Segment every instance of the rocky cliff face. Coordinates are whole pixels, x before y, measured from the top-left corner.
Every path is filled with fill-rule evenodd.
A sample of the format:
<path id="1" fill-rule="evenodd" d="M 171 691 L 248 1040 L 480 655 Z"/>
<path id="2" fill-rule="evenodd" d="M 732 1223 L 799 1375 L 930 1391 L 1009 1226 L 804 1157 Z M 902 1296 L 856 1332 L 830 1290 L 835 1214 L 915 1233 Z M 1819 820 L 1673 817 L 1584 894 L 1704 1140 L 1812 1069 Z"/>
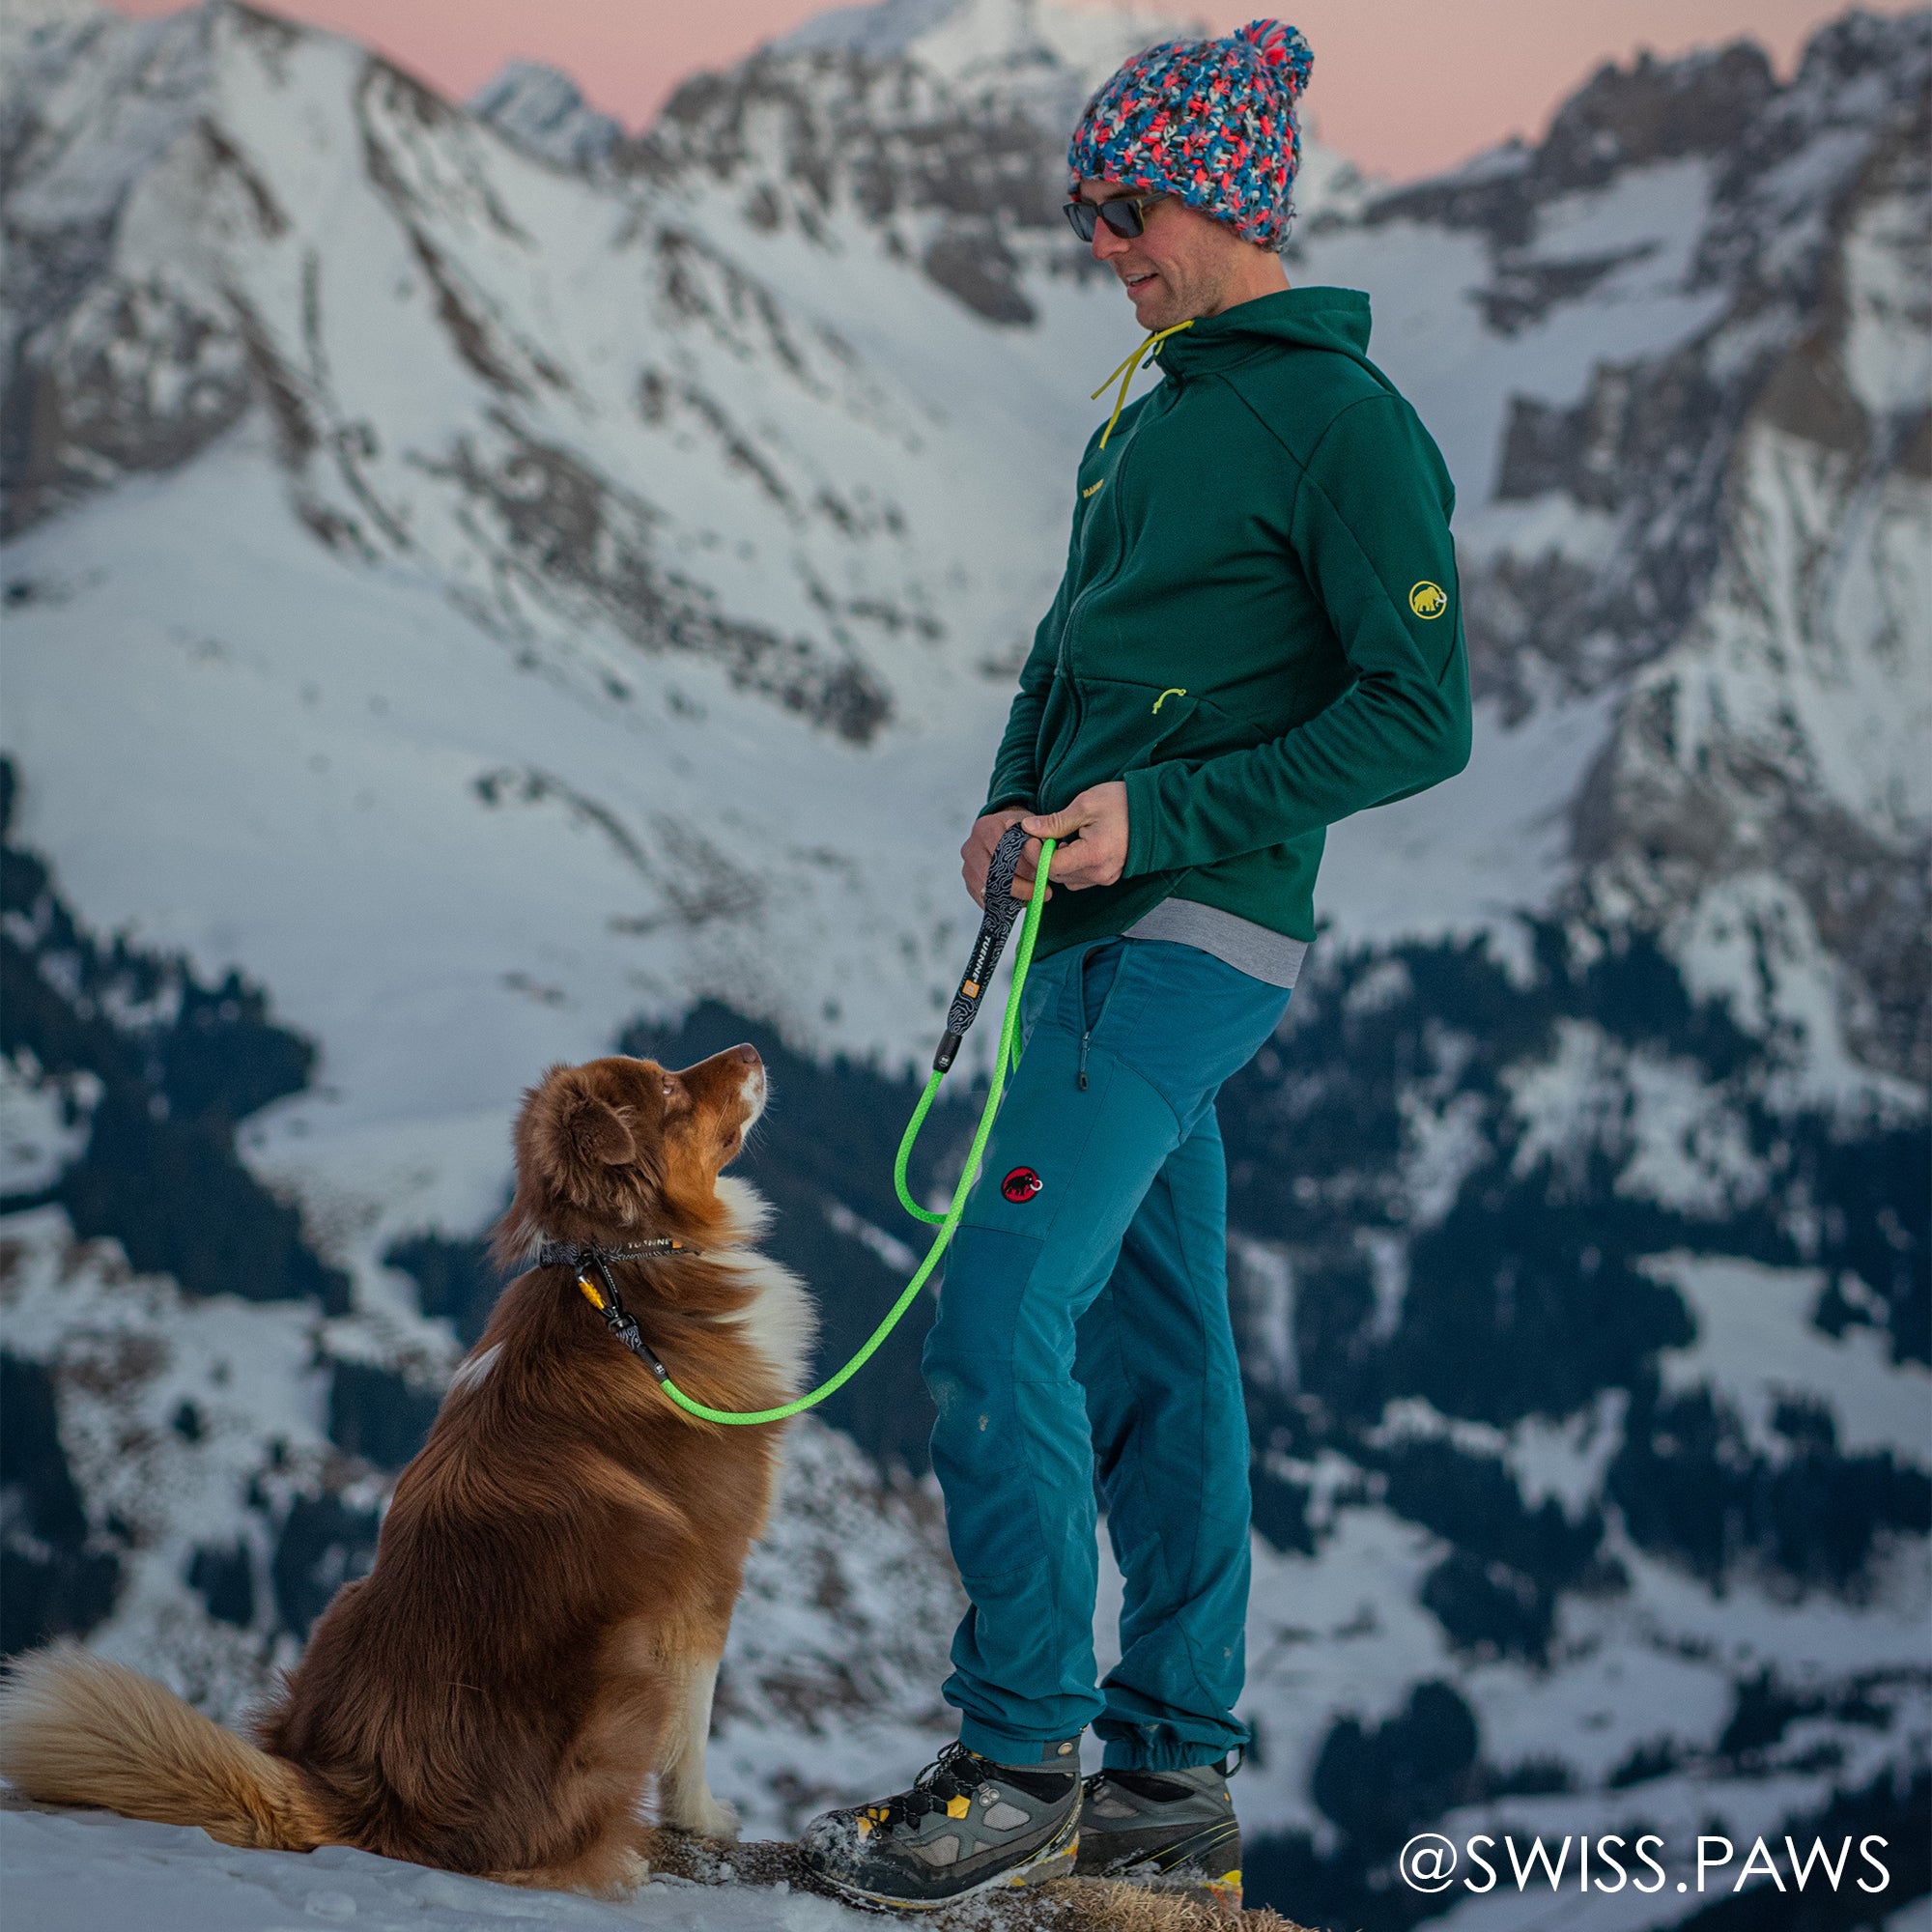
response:
<path id="1" fill-rule="evenodd" d="M 636 139 L 590 114 L 562 76 L 516 69 L 462 108 L 348 44 L 225 3 L 137 23 L 60 1 L 9 15 L 4 66 L 6 801 L 0 1599 L 9 1649 L 71 1629 L 233 1712 L 369 1555 L 384 1494 L 496 1291 L 477 1240 L 502 1197 L 510 1109 L 537 1067 L 624 1044 L 682 1059 L 755 1037 L 780 1099 L 752 1165 L 843 1359 L 912 1262 L 887 1179 L 892 1143 L 972 923 L 950 866 L 1062 549 L 1090 387 L 1133 333 L 1055 213 L 1066 118 L 1154 21 L 987 0 L 901 0 L 826 16 L 726 74 L 694 79 Z M 1259 1528 L 1243 1798 L 1257 1889 L 1312 1925 L 1504 1919 L 1497 1900 L 1406 1891 L 1388 1862 L 1410 1832 L 1763 1833 L 1914 1831 L 1926 1737 L 1927 1273 L 1924 741 L 1932 678 L 1926 132 L 1932 17 L 1847 15 L 1817 35 L 1788 84 L 1748 45 L 1594 75 L 1541 143 L 1391 191 L 1313 151 L 1289 270 L 1371 291 L 1377 353 L 1449 457 L 1480 709 L 1476 759 L 1451 786 L 1335 828 L 1323 875 L 1324 934 L 1279 1039 L 1222 1095 Z M 914 1770 L 947 1727 L 935 1695 L 955 1598 L 923 1468 L 917 1314 L 886 1358 L 797 1437 L 785 1507 L 742 1610 L 720 1710 L 723 1779 L 765 1830 Z M 1695 1898 L 1591 1895 L 1606 1926 L 1686 1923 Z M 935 1124 L 927 1186 L 959 1158 L 960 1111 Z"/>
<path id="2" fill-rule="evenodd" d="M 1859 1060 L 1923 1083 L 1932 1065 L 1927 1031 L 1927 779 L 1911 741 L 1923 736 L 1922 696 L 1932 673 L 1927 490 L 1932 458 L 1924 236 L 1932 196 L 1926 96 L 1921 91 L 1863 155 L 1838 189 L 1805 299 L 1792 299 L 1792 325 L 1764 349 L 1729 450 L 1717 508 L 1718 556 L 1694 617 L 1634 680 L 1617 740 L 1578 805 L 1577 856 L 1611 891 L 1628 893 L 1648 918 L 1690 926 L 1722 919 L 1714 901 L 1755 900 L 1766 929 L 1794 918 L 1779 903 L 1791 895 L 1839 971 L 1847 1046 Z M 1830 75 L 1857 66 L 1842 54 Z"/>
<path id="3" fill-rule="evenodd" d="M 1682 257 L 1661 282 L 1706 312 L 1676 340 L 1632 355 L 1610 340 L 1575 403 L 1510 398 L 1487 525 L 1545 523 L 1549 534 L 1507 535 L 1471 577 L 1472 647 L 1478 684 L 1519 707 L 1548 688 L 1627 693 L 1615 743 L 1577 799 L 1575 858 L 1608 893 L 1688 931 L 1713 893 L 1761 906 L 1730 921 L 1780 923 L 1773 902 L 1791 892 L 1844 977 L 1837 990 L 1852 1050 L 1865 1064 L 1924 1080 L 1924 789 L 1900 732 L 1919 729 L 1925 675 L 1926 269 L 1926 47 L 1922 33 L 1854 15 L 1815 40 L 1791 86 L 1779 90 L 1754 48 L 1599 75 L 1559 113 L 1544 146 L 1381 200 L 1372 223 L 1425 221 L 1481 235 L 1491 279 L 1470 293 L 1493 331 L 1514 337 L 1560 304 L 1597 302 L 1605 318 L 1667 245 L 1661 232 L 1604 235 L 1592 253 L 1572 233 L 1579 195 L 1606 206 L 1650 185 L 1654 232 L 1677 215 Z"/>

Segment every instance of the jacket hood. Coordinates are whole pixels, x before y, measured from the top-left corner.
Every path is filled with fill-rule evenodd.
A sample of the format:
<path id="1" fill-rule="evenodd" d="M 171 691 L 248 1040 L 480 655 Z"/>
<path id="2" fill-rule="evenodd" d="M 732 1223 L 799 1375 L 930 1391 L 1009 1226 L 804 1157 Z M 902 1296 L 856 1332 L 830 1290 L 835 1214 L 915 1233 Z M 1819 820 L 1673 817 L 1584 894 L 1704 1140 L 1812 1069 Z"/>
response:
<path id="1" fill-rule="evenodd" d="M 1370 298 L 1364 292 L 1331 287 L 1292 288 L 1241 303 L 1215 316 L 1199 320 L 1158 345 L 1159 366 L 1182 378 L 1231 366 L 1273 346 L 1324 350 L 1345 355 L 1359 363 L 1382 387 L 1393 387 L 1367 355 L 1371 328 Z"/>

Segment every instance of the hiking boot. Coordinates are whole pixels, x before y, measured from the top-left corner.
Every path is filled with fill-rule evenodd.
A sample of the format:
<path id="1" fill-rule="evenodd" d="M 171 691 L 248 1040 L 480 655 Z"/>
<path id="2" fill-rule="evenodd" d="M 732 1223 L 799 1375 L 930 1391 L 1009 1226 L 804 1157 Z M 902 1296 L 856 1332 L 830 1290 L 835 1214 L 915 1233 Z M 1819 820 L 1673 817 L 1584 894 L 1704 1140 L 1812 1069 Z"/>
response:
<path id="1" fill-rule="evenodd" d="M 838 1892 L 872 1904 L 913 1910 L 937 1908 L 982 1891 L 1071 1875 L 1077 1851 L 1081 1795 L 1075 1740 L 1043 1747 L 1041 1761 L 1026 1765 L 996 1764 L 958 1743 L 950 1744 L 907 1791 L 876 1804 L 823 1814 L 809 1826 L 800 1842 L 806 1864 Z"/>
<path id="2" fill-rule="evenodd" d="M 1225 1763 L 1160 1772 L 1132 1769 L 1104 1770 L 1086 1779 L 1076 1865 L 1080 1876 L 1117 1879 L 1189 1895 L 1229 1916 L 1239 1913 L 1242 1895 L 1240 1833 L 1227 1785 L 1229 1771 Z"/>

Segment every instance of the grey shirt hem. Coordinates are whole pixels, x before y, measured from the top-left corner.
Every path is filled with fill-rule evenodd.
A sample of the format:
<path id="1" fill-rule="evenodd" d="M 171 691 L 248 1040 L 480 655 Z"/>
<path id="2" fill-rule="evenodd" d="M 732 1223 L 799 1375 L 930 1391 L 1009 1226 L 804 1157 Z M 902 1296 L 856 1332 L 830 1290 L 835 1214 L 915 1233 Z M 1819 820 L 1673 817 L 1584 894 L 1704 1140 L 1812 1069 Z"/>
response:
<path id="1" fill-rule="evenodd" d="M 1222 910 L 1179 897 L 1170 897 L 1154 907 L 1126 930 L 1124 937 L 1187 945 L 1209 953 L 1238 971 L 1270 985 L 1293 990 L 1310 943 L 1290 937 Z"/>

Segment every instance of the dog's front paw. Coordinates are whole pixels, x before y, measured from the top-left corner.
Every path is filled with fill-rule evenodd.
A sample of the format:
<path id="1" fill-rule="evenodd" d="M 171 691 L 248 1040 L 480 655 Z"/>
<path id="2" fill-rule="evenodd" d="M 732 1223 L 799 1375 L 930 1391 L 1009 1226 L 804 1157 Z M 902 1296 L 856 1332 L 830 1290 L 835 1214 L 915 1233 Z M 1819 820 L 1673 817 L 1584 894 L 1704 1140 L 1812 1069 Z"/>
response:
<path id="1" fill-rule="evenodd" d="M 685 1807 L 685 1814 L 671 1821 L 680 1829 L 710 1838 L 725 1842 L 736 1842 L 740 1834 L 741 1823 L 738 1813 L 732 1805 L 717 1799 L 707 1790 L 698 1794 L 694 1802 Z"/>

